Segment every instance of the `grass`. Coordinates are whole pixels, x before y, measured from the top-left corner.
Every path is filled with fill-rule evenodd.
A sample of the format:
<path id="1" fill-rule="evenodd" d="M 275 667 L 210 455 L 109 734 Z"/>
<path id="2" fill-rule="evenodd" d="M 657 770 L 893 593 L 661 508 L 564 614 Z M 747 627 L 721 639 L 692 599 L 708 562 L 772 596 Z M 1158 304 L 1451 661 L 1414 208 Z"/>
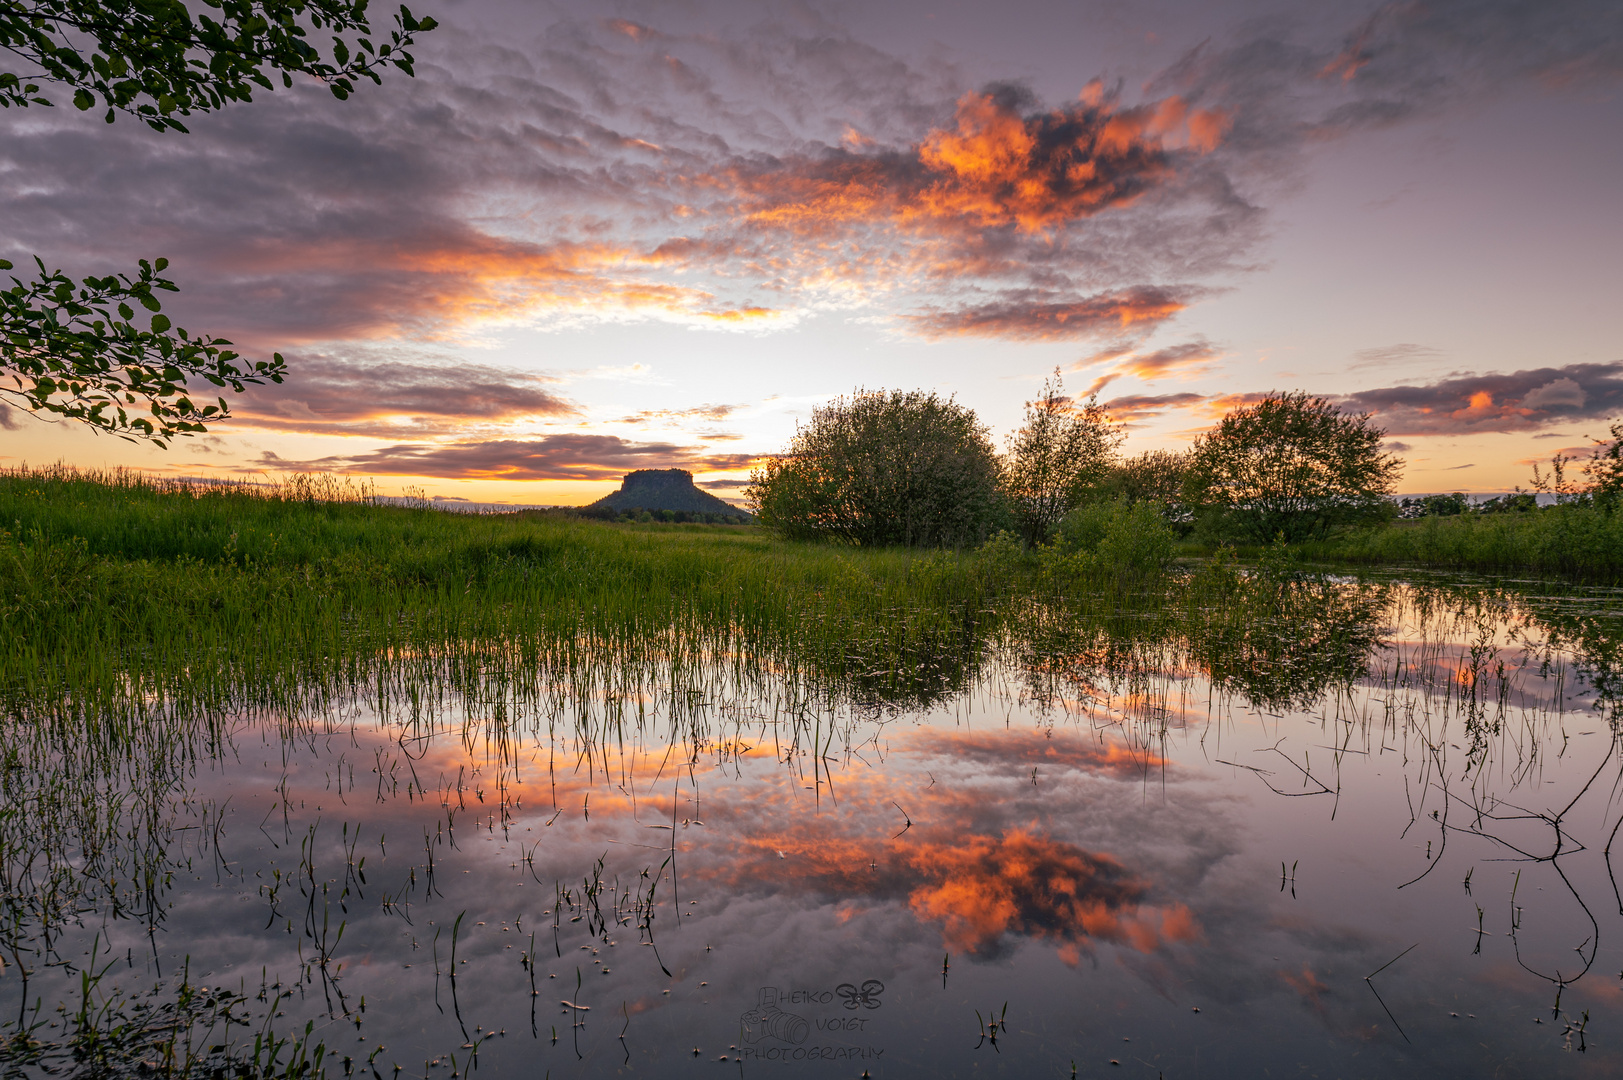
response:
<path id="1" fill-rule="evenodd" d="M 442 665 L 477 656 L 480 664 L 573 672 L 603 671 L 600 656 L 670 671 L 716 655 L 771 657 L 819 685 L 863 685 L 876 694 L 926 694 L 946 645 L 969 641 L 1009 571 L 1004 563 L 972 553 L 861 550 L 771 541 L 750 529 L 685 525 L 619 525 L 547 515 L 470 516 L 374 503 L 362 491 L 307 480 L 274 489 L 164 484 L 133 475 L 56 471 L 0 473 L 0 690 L 15 712 L 103 710 L 118 701 L 181 701 L 212 709 L 250 706 L 246 692 L 268 707 L 297 711 L 331 679 L 350 682 L 376 675 L 376 666 Z"/>
<path id="2" fill-rule="evenodd" d="M 1582 506 L 1558 506 L 1523 513 L 1471 514 L 1397 522 L 1352 532 L 1333 539 L 1302 544 L 1299 550 L 1304 558 L 1370 565 L 1390 565 L 1489 571 L 1536 571 L 1600 581 L 1614 581 L 1623 576 L 1623 514 Z"/>
<path id="3" fill-rule="evenodd" d="M 232 719 L 250 713 L 283 723 L 284 734 L 318 729 L 323 706 L 378 705 L 415 738 L 460 712 L 465 740 L 484 736 L 499 754 L 512 736 L 545 733 L 556 719 L 590 762 L 594 745 L 645 731 L 672 744 L 717 745 L 728 724 L 772 729 L 816 766 L 836 738 L 826 706 L 905 709 L 952 698 L 985 673 L 1014 680 L 1020 697 L 1050 711 L 1095 707 L 1142 751 L 1180 725 L 1186 674 L 1195 671 L 1217 695 L 1270 711 L 1316 708 L 1366 680 L 1389 693 L 1415 688 L 1463 714 L 1471 754 L 1482 754 L 1514 689 L 1492 646 L 1473 647 L 1467 671 L 1443 644 L 1487 640 L 1502 621 L 1538 638 L 1545 670 L 1568 663 L 1598 687 L 1607 718 L 1616 723 L 1623 673 L 1611 603 L 1530 602 L 1508 589 L 1450 590 L 1334 580 L 1309 573 L 1277 548 L 1244 570 L 1227 554 L 1167 574 L 1170 535 L 1150 546 L 1129 514 L 1095 520 L 1050 553 L 1033 554 L 1004 539 L 971 553 L 864 550 L 773 541 L 746 527 L 608 524 L 546 514 L 469 516 L 371 502 L 361 490 L 304 480 L 275 489 L 163 485 L 131 475 L 57 471 L 0 473 L 0 724 L 0 955 L 20 971 L 58 965 L 68 929 L 87 911 L 161 927 L 177 866 L 220 854 L 210 829 L 176 830 L 173 821 L 198 761 L 230 754 Z M 14 1029 L 39 1061 L 91 1044 L 146 1049 L 244 1002 L 192 1000 L 183 988 L 149 1003 L 118 1004 L 117 1044 L 82 1022 L 49 1045 L 36 1019 Z M 1382 647 L 1398 623 L 1430 628 L 1404 657 Z M 305 1045 L 277 1042 L 261 1072 L 280 1076 Z M 600 866 L 578 895 L 599 920 Z"/>
<path id="4" fill-rule="evenodd" d="M 1214 642 L 1208 664 L 1214 674 L 1231 669 L 1234 641 L 1217 641 L 1226 626 L 1258 647 L 1257 626 L 1311 626 L 1326 600 L 1236 586 L 1226 572 L 1162 572 L 1173 543 L 1163 536 L 1154 559 L 1142 556 L 1128 517 L 1100 522 L 1092 543 L 1035 557 L 1004 540 L 970 553 L 858 548 L 777 541 L 750 527 L 607 523 L 552 514 L 463 515 L 376 502 L 363 490 L 327 479 L 302 479 L 277 487 L 171 485 L 127 473 L 89 474 L 60 470 L 0 472 L 0 702 L 14 718 L 58 719 L 74 731 L 117 742 L 121 725 L 169 712 L 203 719 L 247 711 L 293 716 L 349 699 L 361 687 L 386 706 L 431 710 L 436 694 L 558 713 L 585 699 L 636 710 L 646 701 L 710 700 L 715 680 L 786 686 L 798 698 L 909 708 L 942 699 L 967 684 L 997 638 L 1021 651 L 1047 648 L 1055 621 L 1104 628 L 1139 647 L 1152 636 Z M 1623 518 L 1569 506 L 1522 515 L 1478 515 L 1394 524 L 1297 549 L 1311 559 L 1478 569 L 1526 567 L 1604 577 L 1623 564 Z M 1288 701 L 1288 686 L 1266 696 Z"/>

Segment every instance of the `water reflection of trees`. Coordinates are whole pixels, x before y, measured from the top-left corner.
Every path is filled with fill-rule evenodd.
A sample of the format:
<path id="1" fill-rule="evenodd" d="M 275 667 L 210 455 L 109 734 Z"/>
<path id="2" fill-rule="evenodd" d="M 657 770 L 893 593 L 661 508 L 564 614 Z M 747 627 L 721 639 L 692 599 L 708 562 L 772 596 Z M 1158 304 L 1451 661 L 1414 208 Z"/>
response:
<path id="1" fill-rule="evenodd" d="M 1145 704 L 1164 698 L 1167 677 L 1198 672 L 1215 694 L 1267 712 L 1313 708 L 1328 695 L 1346 690 L 1366 675 L 1387 628 L 1390 586 L 1353 584 L 1298 574 L 1245 574 L 1219 561 L 1191 575 L 1139 591 L 1079 596 L 1026 609 L 1006 628 L 1006 640 L 1028 696 L 1042 708 L 1077 690 L 1086 698 L 1103 693 Z"/>
<path id="2" fill-rule="evenodd" d="M 1213 701 L 1266 713 L 1316 713 L 1314 727 L 1342 748 L 1325 764 L 1276 746 L 1294 790 L 1282 791 L 1263 769 L 1248 766 L 1275 794 L 1338 799 L 1343 757 L 1358 732 L 1373 747 L 1401 747 L 1410 802 L 1408 828 L 1437 846 L 1423 873 L 1394 887 L 1414 886 L 1446 862 L 1450 837 L 1484 840 L 1511 864 L 1549 867 L 1580 913 L 1566 962 L 1546 944 L 1536 959 L 1523 941 L 1522 905 L 1532 902 L 1519 874 L 1509 887 L 1510 943 L 1516 964 L 1554 989 L 1553 1013 L 1582 1048 L 1587 1017 L 1563 1012 L 1562 994 L 1591 971 L 1608 925 L 1583 884 L 1598 853 L 1621 917 L 1623 900 L 1611 854 L 1623 827 L 1610 804 L 1623 779 L 1619 739 L 1623 716 L 1623 616 L 1614 593 L 1483 582 L 1425 584 L 1355 581 L 1269 568 L 1245 575 L 1219 562 L 1153 593 L 1076 599 L 1032 615 L 1013 638 L 1025 692 L 1039 707 L 1104 701 L 1129 740 L 1146 746 L 1166 736 L 1167 702 L 1192 672 L 1210 691 Z M 1548 795 L 1549 761 L 1567 752 L 1562 720 L 1576 708 L 1597 717 L 1608 737 L 1599 759 L 1570 766 L 1578 780 Z M 1586 836 L 1573 824 L 1586 818 L 1602 821 L 1600 832 Z"/>

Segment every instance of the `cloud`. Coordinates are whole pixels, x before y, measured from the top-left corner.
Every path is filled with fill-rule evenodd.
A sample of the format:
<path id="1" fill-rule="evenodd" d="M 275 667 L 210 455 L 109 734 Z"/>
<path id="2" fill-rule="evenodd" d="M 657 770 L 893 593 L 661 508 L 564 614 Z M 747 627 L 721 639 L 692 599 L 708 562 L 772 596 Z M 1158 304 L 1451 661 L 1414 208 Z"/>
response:
<path id="1" fill-rule="evenodd" d="M 563 15 L 533 37 L 478 37 L 452 13 L 418 51 L 418 73 L 336 103 L 321 87 L 295 86 L 203 118 L 182 138 L 59 110 L 5 116 L 0 165 L 13 178 L 1 205 L 6 256 L 37 250 L 76 273 L 103 272 L 161 253 L 184 289 L 170 304 L 182 326 L 224 334 L 252 349 L 404 337 L 464 340 L 503 326 L 660 320 L 700 328 L 766 330 L 791 326 L 812 311 L 861 311 L 928 338 L 964 335 L 1033 341 L 1143 334 L 1207 294 L 1214 274 L 1242 268 L 1265 223 L 1257 198 L 1314 139 L 1402 119 L 1499 82 L 1528 79 L 1574 87 L 1618 75 L 1617 8 L 1599 0 L 1528 6 L 1493 0 L 1416 0 L 1331 33 L 1272 25 L 1194 50 L 1141 90 L 1136 101 L 1096 80 L 1056 105 L 1006 80 L 972 88 L 950 63 L 909 64 L 813 14 L 716 22 L 686 11 L 667 24 Z M 1190 357 L 1143 356 L 1146 374 L 1189 370 Z"/>
<path id="2" fill-rule="evenodd" d="M 1112 208 L 1128 205 L 1178 172 L 1182 155 L 1210 152 L 1228 125 L 1220 111 L 1192 109 L 1176 97 L 1125 108 L 1096 81 L 1088 85 L 1079 101 L 1050 110 L 1038 109 L 1031 92 L 1014 84 L 997 84 L 959 98 L 952 125 L 934 128 L 913 146 L 857 152 L 842 146 L 817 154 L 736 164 L 727 177 L 741 194 L 740 209 L 752 226 L 823 235 L 848 224 L 888 223 L 901 229 L 957 232 L 1008 228 L 1027 234 L 1054 230 Z"/>
<path id="3" fill-rule="evenodd" d="M 1136 785 L 1168 763 L 1141 749 L 1064 732 L 976 732 L 921 728 L 905 737 L 897 760 L 912 760 L 940 781 L 903 796 L 912 825 L 902 832 L 893 786 L 861 773 L 845 775 L 838 786 L 841 814 L 808 819 L 797 804 L 780 795 L 766 795 L 745 805 L 713 806 L 708 819 L 735 837 L 725 859 L 698 870 L 738 892 L 783 890 L 793 895 L 900 902 L 922 922 L 938 925 L 947 948 L 987 958 L 1000 954 L 1011 937 L 1043 940 L 1055 945 L 1061 959 L 1074 964 L 1098 943 L 1115 943 L 1145 954 L 1202 938 L 1201 925 L 1184 905 L 1164 899 L 1149 868 L 1132 868 L 1111 854 L 1030 827 L 1031 798 L 1052 810 L 1051 799 L 1112 802 L 1117 792 L 1096 785 Z M 1041 795 L 1020 782 L 1035 769 L 1063 795 Z M 1064 820 L 1099 819 L 1081 812 Z"/>
<path id="4" fill-rule="evenodd" d="M 646 410 L 620 418 L 619 423 L 634 424 L 678 423 L 690 420 L 699 420 L 715 422 L 726 419 L 743 406 L 733 404 L 707 404 L 681 409 Z"/>
<path id="5" fill-rule="evenodd" d="M 1188 909 L 1178 904 L 1161 911 L 1142 904 L 1147 890 L 1113 859 L 1015 829 L 999 837 L 970 836 L 957 843 L 918 846 L 908 861 L 925 879 L 909 891 L 908 905 L 920 918 L 941 922 L 945 943 L 958 950 L 985 954 L 996 951 L 1002 938 L 1009 933 L 1062 942 L 1062 956 L 1076 963 L 1076 948 L 1091 939 L 1125 942 L 1147 953 L 1169 942 L 1196 940 L 1201 934 Z"/>
<path id="6" fill-rule="evenodd" d="M 1343 406 L 1369 412 L 1393 436 L 1530 431 L 1553 424 L 1589 419 L 1602 420 L 1623 414 L 1623 362 L 1571 364 L 1558 368 L 1537 368 L 1506 374 L 1458 375 L 1425 385 L 1388 387 L 1357 392 L 1342 399 Z"/>
<path id="7" fill-rule="evenodd" d="M 1209 396 L 1195 393 L 1180 393 L 1163 395 L 1132 395 L 1115 398 L 1104 402 L 1104 407 L 1111 417 L 1121 423 L 1132 425 L 1152 419 L 1169 410 L 1192 408 L 1206 401 Z"/>
<path id="8" fill-rule="evenodd" d="M 928 339 L 950 336 L 993 337 L 1020 340 L 1059 340 L 1093 336 L 1148 332 L 1186 308 L 1193 291 L 1145 287 L 1114 293 L 1061 301 L 1019 292 L 991 303 L 964 306 L 901 316 L 915 332 Z"/>
<path id="9" fill-rule="evenodd" d="M 1203 337 L 1182 344 L 1145 352 L 1120 344 L 1098 351 L 1074 365 L 1072 371 L 1084 371 L 1107 363 L 1112 366 L 1093 381 L 1083 396 L 1090 396 L 1124 375 L 1131 375 L 1147 382 L 1166 377 L 1194 378 L 1206 373 L 1223 353 Z"/>
<path id="10" fill-rule="evenodd" d="M 1132 104 L 1095 82 L 1077 100 L 1050 106 L 1010 83 L 966 91 L 948 68 L 919 70 L 831 25 L 754 24 L 687 34 L 624 20 L 560 20 L 532 49 L 473 39 L 450 22 L 419 51 L 419 75 L 340 103 L 302 86 L 199 120 L 191 137 L 160 137 L 132 125 L 98 126 L 72 114 L 7 118 L 0 167 L 29 178 L 5 199 L 7 253 L 42 250 L 86 273 L 162 252 L 184 288 L 172 305 L 182 325 L 228 335 L 254 349 L 398 337 L 464 339 L 491 327 L 650 320 L 721 329 L 781 329 L 813 309 L 869 309 L 927 337 L 961 333 L 1028 340 L 1115 332 L 1124 318 L 1142 330 L 1176 312 L 1102 303 L 1161 290 L 1185 306 L 1199 291 L 1180 280 L 1225 265 L 1255 237 L 1255 211 L 1204 164 L 1222 143 L 1226 113 L 1170 95 Z"/>
<path id="11" fill-rule="evenodd" d="M 1350 366 L 1352 370 L 1383 366 L 1431 361 L 1442 356 L 1442 350 L 1429 346 L 1411 343 L 1400 343 L 1392 345 L 1362 349 L 1355 352 L 1356 362 Z"/>
<path id="12" fill-rule="evenodd" d="M 267 451 L 259 463 L 268 470 L 336 472 L 363 475 L 396 475 L 467 479 L 537 480 L 610 480 L 636 469 L 683 468 L 697 472 L 745 469 L 755 460 L 748 454 L 707 454 L 702 447 L 633 442 L 611 435 L 563 433 L 530 439 L 506 439 L 448 443 L 402 443 L 354 455 L 335 455 L 308 461 L 287 461 Z"/>
<path id="13" fill-rule="evenodd" d="M 397 437 L 408 432 L 417 436 L 464 430 L 475 424 L 496 425 L 533 418 L 576 415 L 577 406 L 550 389 L 553 378 L 467 363 L 448 356 L 413 362 L 377 359 L 351 359 L 314 353 L 290 356 L 287 381 L 253 388 L 232 403 L 240 426 L 279 431 Z"/>
<path id="14" fill-rule="evenodd" d="M 1623 20 L 1609 0 L 1558 0 L 1534 6 L 1511 0 L 1404 0 L 1382 4 L 1373 14 L 1333 35 L 1301 31 L 1301 25 L 1278 20 L 1258 33 L 1255 22 L 1225 43 L 1204 42 L 1150 82 L 1149 93 L 1178 93 L 1193 106 L 1220 101 L 1232 123 L 1224 146 L 1252 158 L 1251 164 L 1277 169 L 1312 142 L 1394 124 L 1530 83 L 1562 88 L 1613 85 L 1623 73 Z"/>
<path id="15" fill-rule="evenodd" d="M 1563 377 L 1551 381 L 1528 392 L 1522 399 L 1521 404 L 1524 408 L 1547 411 L 1554 409 L 1567 410 L 1580 410 L 1584 406 L 1587 396 L 1585 390 L 1571 378 Z"/>

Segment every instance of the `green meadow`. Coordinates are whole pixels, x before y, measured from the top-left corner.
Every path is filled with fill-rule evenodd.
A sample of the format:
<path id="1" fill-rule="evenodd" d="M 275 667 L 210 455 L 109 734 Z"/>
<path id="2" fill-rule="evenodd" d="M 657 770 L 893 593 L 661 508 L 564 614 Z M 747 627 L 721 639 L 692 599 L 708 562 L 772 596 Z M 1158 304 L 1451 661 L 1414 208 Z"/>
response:
<path id="1" fill-rule="evenodd" d="M 906 660 L 963 638 L 1009 583 L 1009 565 L 984 554 L 853 549 L 772 541 L 744 527 L 613 524 L 548 514 L 470 515 L 375 503 L 357 489 L 302 480 L 276 488 L 168 485 L 130 474 L 95 475 L 48 470 L 0 475 L 0 684 L 16 696 L 71 705 L 136 696 L 132 678 L 159 696 L 175 692 L 225 706 L 242 687 L 309 687 L 335 672 L 491 653 L 491 644 L 575 667 L 607 649 L 623 660 L 748 653 L 777 656 L 835 681 L 881 666 L 907 680 L 921 677 Z"/>

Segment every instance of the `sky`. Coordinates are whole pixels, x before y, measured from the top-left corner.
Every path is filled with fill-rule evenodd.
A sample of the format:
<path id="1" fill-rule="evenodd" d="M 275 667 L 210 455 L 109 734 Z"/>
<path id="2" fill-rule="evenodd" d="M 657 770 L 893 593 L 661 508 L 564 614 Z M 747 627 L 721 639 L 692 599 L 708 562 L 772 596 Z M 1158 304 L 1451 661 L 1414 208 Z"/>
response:
<path id="1" fill-rule="evenodd" d="M 754 461 L 781 449 L 816 406 L 859 389 L 930 389 L 974 409 L 1000 443 L 1056 368 L 1073 396 L 1095 395 L 1128 430 L 1123 452 L 1182 448 L 1229 410 L 1273 391 L 1304 390 L 1371 417 L 1406 463 L 1399 492 L 1510 490 L 1556 453 L 1581 454 L 1623 414 L 1623 7 L 1612 0 L 1411 0 L 1401 3 L 1132 0 L 844 3 L 428 1 L 412 10 L 442 23 L 418 42 L 415 79 L 394 71 L 342 102 L 312 81 L 188 119 L 186 135 L 60 108 L 0 115 L 0 257 L 82 275 L 128 269 L 162 255 L 181 290 L 164 308 L 180 327 L 230 338 L 249 359 L 285 355 L 288 380 L 233 397 L 231 421 L 160 450 L 0 406 L 0 465 L 126 467 L 171 476 L 273 481 L 294 472 L 328 472 L 451 501 L 578 505 L 612 491 L 630 469 L 682 467 L 719 496 L 737 500 Z"/>

